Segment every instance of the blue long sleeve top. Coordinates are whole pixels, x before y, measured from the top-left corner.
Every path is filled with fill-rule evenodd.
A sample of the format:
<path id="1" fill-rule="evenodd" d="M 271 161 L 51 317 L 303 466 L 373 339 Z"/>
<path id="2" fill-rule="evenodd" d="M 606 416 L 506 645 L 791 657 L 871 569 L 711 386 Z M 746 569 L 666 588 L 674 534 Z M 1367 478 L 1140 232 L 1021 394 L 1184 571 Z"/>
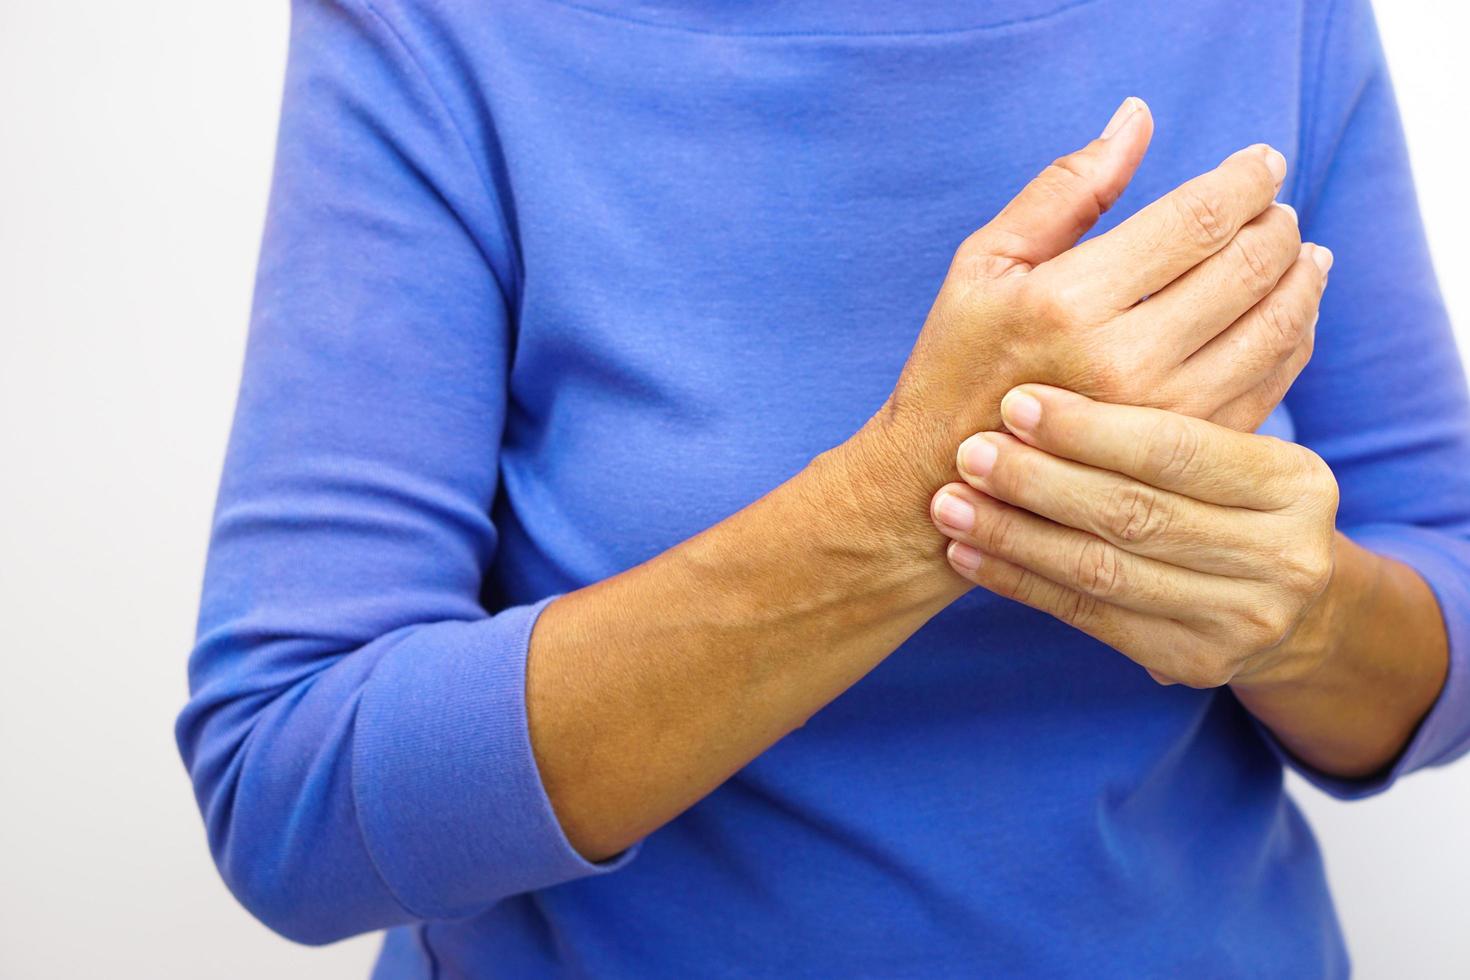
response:
<path id="1" fill-rule="evenodd" d="M 1470 744 L 1470 409 L 1423 237 L 1395 105 L 1367 2 L 1020 0 L 930 3 L 660 0 L 295 0 L 278 154 L 238 410 L 219 495 L 186 707 L 176 729 L 220 871 L 240 901 L 280 934 L 312 944 L 388 927 L 378 976 L 1340 976 L 1347 966 L 1314 838 L 1281 786 L 1285 756 L 1228 692 L 1159 687 L 1129 660 L 1045 616 L 977 590 L 940 614 L 862 681 L 679 818 L 613 862 L 588 864 L 566 842 L 542 788 L 528 738 L 523 683 L 529 633 L 545 601 L 647 559 L 741 508 L 853 433 L 889 393 L 957 244 L 1052 158 L 1089 140 L 1125 94 L 1144 97 L 1158 120 L 1153 150 L 1106 226 L 1249 142 L 1267 141 L 1286 152 L 1304 233 L 1337 253 L 1312 361 L 1267 427 L 1322 454 L 1341 483 L 1340 526 L 1359 543 L 1417 568 L 1439 599 L 1451 645 L 1448 685 L 1392 771 L 1359 783 L 1306 774 L 1339 796 L 1374 794 L 1408 771 L 1449 761 Z"/>

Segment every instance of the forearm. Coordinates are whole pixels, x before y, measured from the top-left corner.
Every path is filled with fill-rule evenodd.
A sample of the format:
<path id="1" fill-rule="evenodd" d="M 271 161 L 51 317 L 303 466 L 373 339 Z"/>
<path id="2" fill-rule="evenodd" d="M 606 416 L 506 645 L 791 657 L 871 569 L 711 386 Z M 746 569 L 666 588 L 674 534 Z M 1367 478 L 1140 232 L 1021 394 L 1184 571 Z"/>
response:
<path id="1" fill-rule="evenodd" d="M 1394 762 L 1442 690 L 1448 666 L 1448 645 L 1440 610 L 1428 585 L 1409 566 L 1366 550 L 1339 533 L 1332 581 L 1320 602 L 1293 638 L 1298 669 L 1282 671 L 1279 677 L 1232 685 L 1237 697 L 1298 759 L 1323 772 L 1343 779 L 1373 776 Z"/>
<path id="2" fill-rule="evenodd" d="M 596 860 L 615 854 L 677 815 L 858 680 L 968 586 L 949 571 L 926 515 L 928 492 L 882 425 L 872 425 L 757 502 L 696 537 L 623 574 L 555 600 L 543 613 L 531 638 L 526 697 L 533 745 L 545 786 L 568 838 L 585 855 Z"/>

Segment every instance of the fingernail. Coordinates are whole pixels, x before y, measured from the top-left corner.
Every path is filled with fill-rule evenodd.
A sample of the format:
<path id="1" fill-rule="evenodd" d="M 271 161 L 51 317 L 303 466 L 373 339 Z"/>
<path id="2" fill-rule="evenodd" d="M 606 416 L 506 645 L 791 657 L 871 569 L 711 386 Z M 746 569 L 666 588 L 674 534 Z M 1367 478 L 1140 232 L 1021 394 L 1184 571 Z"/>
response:
<path id="1" fill-rule="evenodd" d="M 1297 222 L 1298 218 L 1296 210 L 1289 204 L 1282 202 L 1276 202 L 1276 206 L 1282 209 L 1288 213 L 1294 223 Z"/>
<path id="2" fill-rule="evenodd" d="M 1311 257 L 1313 261 L 1324 276 L 1328 273 L 1332 266 L 1334 261 L 1334 257 L 1332 252 L 1324 246 L 1314 244 Z"/>
<path id="3" fill-rule="evenodd" d="M 952 542 L 948 549 L 948 556 L 951 563 L 958 568 L 967 572 L 975 572 L 980 566 L 983 559 L 982 553 L 976 549 L 960 542 Z"/>
<path id="4" fill-rule="evenodd" d="M 1287 170 L 1287 164 L 1284 156 L 1274 148 L 1263 144 L 1262 150 L 1266 165 L 1278 187 L 1283 183 Z"/>
<path id="5" fill-rule="evenodd" d="M 973 436 L 961 445 L 959 456 L 959 464 L 962 471 L 971 476 L 982 479 L 988 476 L 993 467 L 998 455 L 997 447 L 982 436 Z"/>
<path id="6" fill-rule="evenodd" d="M 1123 101 L 1112 116 L 1100 135 L 1100 139 L 1106 140 L 1117 134 L 1128 120 L 1145 105 L 1140 98 L 1130 96 Z"/>
<path id="7" fill-rule="evenodd" d="M 1010 429 L 1019 433 L 1030 433 L 1035 429 L 1041 416 L 1042 406 L 1035 397 L 1023 389 L 1017 388 L 1010 391 L 1003 399 L 1000 406 L 1003 419 Z"/>
<path id="8" fill-rule="evenodd" d="M 947 527 L 957 531 L 966 532 L 973 530 L 976 520 L 976 511 L 972 504 L 951 493 L 942 493 L 935 505 L 935 514 L 939 522 Z"/>

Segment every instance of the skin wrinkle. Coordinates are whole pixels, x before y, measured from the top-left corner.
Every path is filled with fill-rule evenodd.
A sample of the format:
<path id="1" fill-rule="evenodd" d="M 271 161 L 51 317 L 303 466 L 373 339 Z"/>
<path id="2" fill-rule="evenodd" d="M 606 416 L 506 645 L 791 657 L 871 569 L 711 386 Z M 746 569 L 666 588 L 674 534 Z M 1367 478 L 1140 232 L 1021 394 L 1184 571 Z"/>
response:
<path id="1" fill-rule="evenodd" d="M 966 530 L 935 521 L 940 532 L 980 553 L 951 564 L 970 581 L 1059 617 L 1134 659 L 1158 681 L 1210 688 L 1232 683 L 1239 699 L 1306 764 L 1348 777 L 1367 777 L 1392 763 L 1439 694 L 1447 671 L 1447 641 L 1432 593 L 1409 567 L 1361 549 L 1335 531 L 1337 487 L 1329 469 L 1314 453 L 1277 439 L 1241 433 L 1165 411 L 1105 404 L 1059 389 L 1030 384 L 1021 390 L 1041 406 L 1038 418 L 1021 419 L 1002 402 L 1003 414 L 1016 438 L 985 434 L 1000 452 L 984 472 L 961 471 L 968 485 L 946 486 L 940 493 L 978 500 L 995 495 L 1006 512 Z M 1139 541 L 1117 532 L 1111 542 L 1085 533 L 1087 528 L 1118 526 L 1118 500 L 1146 498 L 1169 513 L 1174 533 Z M 1215 552 L 1222 541 L 1244 556 L 1244 571 L 1221 575 Z M 1055 524 L 1010 508 L 1028 508 L 1065 524 Z M 1112 483 L 1113 491 L 1097 493 L 1096 483 Z"/>

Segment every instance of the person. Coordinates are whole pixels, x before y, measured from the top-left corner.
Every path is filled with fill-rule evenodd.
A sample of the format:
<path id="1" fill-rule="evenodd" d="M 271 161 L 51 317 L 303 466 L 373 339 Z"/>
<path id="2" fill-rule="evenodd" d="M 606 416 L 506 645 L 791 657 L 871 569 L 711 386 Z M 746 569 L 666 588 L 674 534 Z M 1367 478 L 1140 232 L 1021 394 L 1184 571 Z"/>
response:
<path id="1" fill-rule="evenodd" d="M 440 0 L 296 0 L 276 169 L 239 404 L 223 476 L 179 741 L 224 881 L 267 926 L 307 944 L 387 928 L 376 976 L 1344 975 L 1348 963 L 1312 834 L 1283 789 L 1284 764 L 1342 797 L 1368 796 L 1470 744 L 1470 408 L 1420 226 L 1394 101 L 1368 4 L 1160 3 L 1060 0 L 928 4 L 511 0 L 492 9 Z"/>

